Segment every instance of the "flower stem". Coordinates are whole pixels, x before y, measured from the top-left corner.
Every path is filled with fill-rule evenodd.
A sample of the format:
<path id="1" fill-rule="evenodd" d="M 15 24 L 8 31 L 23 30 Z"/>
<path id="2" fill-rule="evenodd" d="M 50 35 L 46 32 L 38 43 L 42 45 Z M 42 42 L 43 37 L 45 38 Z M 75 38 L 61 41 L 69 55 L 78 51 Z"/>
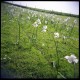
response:
<path id="1" fill-rule="evenodd" d="M 71 30 L 69 34 L 69 38 L 71 36 L 73 29 L 75 25 L 73 25 L 73 28 L 72 26 Z"/>
<path id="2" fill-rule="evenodd" d="M 20 42 L 20 26 L 19 21 L 18 19 L 19 31 L 19 44 Z"/>
<path id="3" fill-rule="evenodd" d="M 56 75 L 57 77 L 58 73 L 59 61 L 58 48 L 57 50 L 58 46 L 58 42 L 54 40 L 55 42 L 56 49 L 57 59 L 57 65 L 56 70 L 57 68 L 57 75 Z"/>
<path id="4" fill-rule="evenodd" d="M 36 29 L 36 40 L 37 38 L 38 26 Z"/>
<path id="5" fill-rule="evenodd" d="M 73 64 L 74 66 L 74 79 L 75 77 L 75 63 Z"/>

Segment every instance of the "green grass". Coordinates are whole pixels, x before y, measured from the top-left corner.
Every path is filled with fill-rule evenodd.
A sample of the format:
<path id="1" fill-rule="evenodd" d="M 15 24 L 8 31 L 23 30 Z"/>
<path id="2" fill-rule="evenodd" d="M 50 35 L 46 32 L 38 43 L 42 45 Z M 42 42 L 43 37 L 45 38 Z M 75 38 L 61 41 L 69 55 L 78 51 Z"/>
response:
<path id="1" fill-rule="evenodd" d="M 35 11 L 27 9 L 24 9 L 25 11 L 24 10 L 23 12 L 23 8 L 15 7 L 11 5 L 3 3 L 1 3 L 1 75 L 2 77 L 11 78 L 61 78 L 63 77 L 59 74 L 57 74 L 57 67 L 58 67 L 58 71 L 59 72 L 65 77 L 68 78 L 74 78 L 74 69 L 73 65 L 67 62 L 64 58 L 66 55 L 70 55 L 72 53 L 76 55 L 79 60 L 79 30 L 78 32 L 79 26 L 79 18 L 74 17 L 70 17 L 70 19 L 67 23 L 63 22 L 67 17 L 68 16 L 64 16 L 52 14 L 40 12 Z M 38 18 L 41 20 L 41 23 L 37 28 L 32 25 Z M 79 76 L 79 63 L 77 63 L 76 66 L 76 78 L 80 77 Z M 58 39 L 55 39 L 54 36 L 54 32 L 59 32 L 60 36 Z M 46 32 L 42 32 L 42 29 L 44 25 L 47 25 L 47 27 L 48 27 Z M 53 67 L 51 63 L 53 61 L 55 61 L 56 63 L 56 67 Z M 72 26 L 69 25 L 73 25 L 75 18 L 77 21 L 72 30 Z M 59 62 L 59 66 L 58 66 L 57 65 L 57 54 L 58 52 Z M 63 40 L 62 36 L 66 36 L 67 38 Z M 61 22 L 60 20 L 58 23 L 57 18 L 61 18 Z M 19 37 L 19 25 L 20 27 L 20 40 Z M 45 20 L 49 22 L 46 24 L 45 24 Z M 35 12 L 36 16 L 32 16 Z M 55 44 L 55 40 L 57 42 L 57 46 Z M 52 23 L 52 18 L 55 21 L 53 22 Z M 11 10 L 14 9 L 14 10 L 12 13 Z M 30 20 L 27 18 L 30 17 Z M 56 52 L 56 47 L 57 47 L 57 51 Z M 55 18 L 52 17 L 55 16 Z M 19 19 L 19 24 L 18 22 Z M 46 16 L 47 14 L 47 18 Z M 67 29 L 68 27 L 68 31 Z M 20 14 L 22 15 L 19 15 Z M 6 55 L 8 56 L 5 56 Z M 7 59 L 4 59 L 5 58 Z"/>

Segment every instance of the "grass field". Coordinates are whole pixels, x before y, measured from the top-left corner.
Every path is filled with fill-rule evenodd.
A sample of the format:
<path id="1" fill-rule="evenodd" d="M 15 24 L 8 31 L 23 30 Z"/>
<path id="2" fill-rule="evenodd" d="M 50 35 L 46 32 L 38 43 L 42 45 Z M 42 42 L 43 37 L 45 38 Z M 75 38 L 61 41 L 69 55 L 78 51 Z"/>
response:
<path id="1" fill-rule="evenodd" d="M 4 3 L 1 3 L 1 77 L 4 78 L 75 78 L 73 77 L 78 78 L 79 76 L 79 63 L 77 63 L 75 64 L 75 68 L 74 70 L 74 65 L 70 63 L 63 57 L 68 56 L 69 56 L 72 54 L 74 54 L 79 60 L 79 18 L 75 17 L 65 16 L 52 14 L 40 12 L 28 9 L 18 7 Z M 54 36 L 56 35 L 53 33 L 58 33 L 58 35 Z M 48 27 L 45 29 L 44 25 Z"/>

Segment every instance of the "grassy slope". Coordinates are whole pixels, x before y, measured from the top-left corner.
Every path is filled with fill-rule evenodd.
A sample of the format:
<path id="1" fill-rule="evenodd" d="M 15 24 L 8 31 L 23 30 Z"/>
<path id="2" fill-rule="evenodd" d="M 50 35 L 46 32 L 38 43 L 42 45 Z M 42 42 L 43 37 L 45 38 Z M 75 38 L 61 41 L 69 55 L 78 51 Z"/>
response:
<path id="1" fill-rule="evenodd" d="M 73 29 L 72 34 L 71 31 L 71 27 L 68 25 L 73 24 L 73 22 L 76 18 L 78 21 L 78 18 L 70 17 L 71 18 L 66 27 L 65 24 L 66 23 L 60 23 L 68 16 L 59 16 L 59 15 L 52 19 L 56 20 L 55 21 L 55 23 L 51 23 L 51 19 L 53 15 L 50 17 L 48 17 L 52 14 L 45 14 L 49 16 L 45 17 L 44 13 L 38 12 L 34 12 L 38 14 L 37 15 L 32 17 L 33 13 L 30 12 L 33 10 L 30 10 L 26 9 L 25 12 L 22 12 L 23 9 L 21 8 L 16 7 L 12 8 L 15 9 L 15 13 L 14 10 L 11 15 L 11 12 L 8 10 L 10 10 L 8 6 L 10 6 L 11 5 L 1 4 L 1 59 L 2 57 L 1 64 L 2 76 L 9 77 L 26 78 L 55 78 L 56 76 L 56 69 L 54 68 L 51 67 L 53 66 L 49 63 L 52 61 L 56 61 L 57 60 L 56 53 L 56 49 L 54 41 L 54 32 L 59 32 L 61 37 L 58 40 L 58 51 L 60 59 L 60 64 L 59 71 L 67 78 L 72 78 L 74 74 L 73 68 L 73 65 L 69 64 L 64 58 L 64 56 L 69 55 L 71 54 L 69 53 L 74 53 L 79 59 L 79 54 L 78 48 L 79 50 L 78 44 L 79 44 L 78 40 L 72 39 L 73 38 L 68 38 L 63 41 L 62 36 L 63 35 L 67 36 L 71 33 L 70 37 L 77 38 L 77 39 L 79 38 L 78 35 L 79 35 L 78 30 L 78 22 Z M 39 17 L 42 23 L 42 24 L 39 25 L 38 29 L 36 28 L 31 25 L 39 18 L 37 17 Z M 42 32 L 41 32 L 43 25 L 45 25 L 44 21 L 47 20 L 48 22 L 47 27 L 48 25 L 48 29 L 46 33 Z M 78 65 L 80 64 L 76 64 L 76 77 L 80 76 L 79 75 L 78 69 L 79 71 Z M 15 44 L 18 40 L 19 42 L 19 26 L 20 24 L 20 44 Z M 20 12 L 21 12 L 22 16 L 19 19 L 19 25 L 17 20 Z M 57 23 L 56 19 L 60 17 L 62 19 L 61 22 Z M 68 26 L 69 30 L 67 31 L 66 29 Z M 37 29 L 37 38 L 36 35 L 36 29 Z M 45 45 L 46 46 L 42 46 L 43 42 Z M 2 59 L 6 56 L 7 54 L 6 59 Z M 30 20 L 27 18 L 29 15 L 30 19 Z M 40 16 L 41 13 L 43 16 Z M 14 15 L 12 18 L 12 14 Z M 11 59 L 7 58 L 10 57 Z M 44 18 L 42 17 L 44 16 Z M 60 75 L 59 77 L 61 77 Z"/>

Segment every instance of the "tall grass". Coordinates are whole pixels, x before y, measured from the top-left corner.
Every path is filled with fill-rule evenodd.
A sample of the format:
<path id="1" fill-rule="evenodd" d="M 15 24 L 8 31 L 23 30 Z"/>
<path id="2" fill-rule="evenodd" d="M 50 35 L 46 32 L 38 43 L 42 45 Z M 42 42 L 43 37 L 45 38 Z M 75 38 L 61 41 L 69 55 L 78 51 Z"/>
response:
<path id="1" fill-rule="evenodd" d="M 79 18 L 69 16 L 69 17 L 55 14 L 51 14 L 42 12 L 35 11 L 30 9 L 22 8 L 15 6 L 14 6 L 8 4 L 2 3 L 1 6 L 1 68 L 4 73 L 2 73 L 2 76 L 5 75 L 8 77 L 17 78 L 75 78 L 73 77 L 78 78 L 79 76 L 79 63 L 75 64 L 73 70 L 73 65 L 72 65 L 65 60 L 64 58 L 66 55 L 75 54 L 79 59 L 79 45 L 78 47 L 79 41 L 78 43 L 79 35 L 78 28 L 79 30 L 78 23 Z M 40 24 L 36 27 L 33 26 L 33 23 L 39 19 L 41 20 L 41 24 Z M 59 38 L 54 37 L 54 33 L 56 32 L 59 33 Z M 44 25 L 48 26 L 47 27 L 46 32 L 42 31 Z M 70 19 L 67 22 L 66 19 L 70 17 Z M 78 20 L 77 21 L 74 25 L 74 20 Z M 5 72 L 6 70 L 8 73 L 7 75 Z M 47 23 L 44 22 L 47 21 Z M 8 56 L 5 56 L 6 55 Z"/>

